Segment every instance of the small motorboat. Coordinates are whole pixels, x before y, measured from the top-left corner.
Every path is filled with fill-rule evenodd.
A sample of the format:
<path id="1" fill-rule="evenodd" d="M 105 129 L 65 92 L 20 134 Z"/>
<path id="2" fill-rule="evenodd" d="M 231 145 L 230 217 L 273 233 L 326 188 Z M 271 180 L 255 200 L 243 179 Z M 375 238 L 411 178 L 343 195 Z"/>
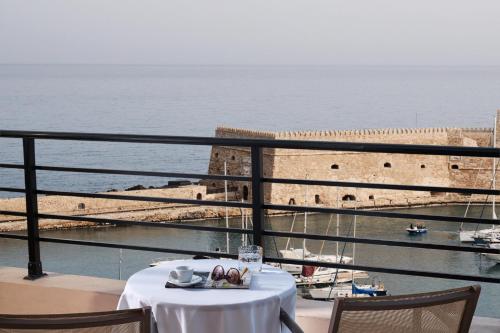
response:
<path id="1" fill-rule="evenodd" d="M 354 283 L 352 283 L 352 291 L 353 295 L 368 295 L 373 297 L 374 296 L 386 296 L 387 294 L 387 290 L 382 283 L 380 283 L 380 281 L 378 285 L 373 284 L 369 285 L 358 285 Z"/>
<path id="2" fill-rule="evenodd" d="M 373 297 L 380 296 L 387 296 L 387 290 L 381 282 L 377 284 L 358 284 L 354 283 L 346 284 L 344 283 L 326 287 L 322 288 L 312 288 L 308 290 L 309 296 L 310 298 L 318 300 L 330 300 L 336 297 L 365 297 L 369 296 Z"/>
<path id="3" fill-rule="evenodd" d="M 410 235 L 414 235 L 426 233 L 428 229 L 427 228 L 425 225 L 419 224 L 418 223 L 415 227 L 412 223 L 406 230 Z"/>

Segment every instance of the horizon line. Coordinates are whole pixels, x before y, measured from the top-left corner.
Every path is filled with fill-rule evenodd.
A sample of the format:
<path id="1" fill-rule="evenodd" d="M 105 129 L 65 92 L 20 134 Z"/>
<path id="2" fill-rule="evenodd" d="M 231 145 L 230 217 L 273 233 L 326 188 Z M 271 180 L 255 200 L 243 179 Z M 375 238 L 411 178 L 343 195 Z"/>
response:
<path id="1" fill-rule="evenodd" d="M 18 63 L 0 62 L 0 66 L 62 66 L 78 65 L 82 66 L 144 66 L 175 67 L 180 66 L 203 67 L 449 67 L 453 68 L 462 67 L 500 67 L 500 64 L 438 64 L 249 64 L 241 63 L 223 64 L 209 63 L 205 64 L 185 63 L 187 64 L 165 63 L 81 63 L 77 62 L 59 63 Z"/>

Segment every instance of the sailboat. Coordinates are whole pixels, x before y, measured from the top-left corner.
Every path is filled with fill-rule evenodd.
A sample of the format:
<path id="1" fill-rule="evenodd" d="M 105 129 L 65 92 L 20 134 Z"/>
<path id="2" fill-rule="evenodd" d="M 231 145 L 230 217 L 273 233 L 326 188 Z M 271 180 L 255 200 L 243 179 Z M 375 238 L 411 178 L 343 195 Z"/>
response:
<path id="1" fill-rule="evenodd" d="M 281 268 L 296 276 L 296 280 L 297 286 L 302 286 L 319 285 L 323 284 L 328 285 L 334 282 L 334 277 L 337 272 L 338 274 L 337 278 L 345 282 L 351 281 L 353 275 L 360 277 L 366 277 L 369 275 L 364 271 L 354 271 L 346 269 L 341 269 L 303 265 L 283 264 Z M 296 259 L 336 263 L 350 263 L 352 258 L 345 256 L 338 255 L 338 241 L 337 244 L 337 253 L 334 255 L 326 255 L 322 253 L 324 245 L 324 241 L 319 254 L 314 254 L 307 250 L 305 237 L 301 248 L 289 248 L 290 239 L 288 239 L 284 250 L 280 250 L 281 257 L 288 259 Z M 307 233 L 307 211 L 304 214 L 304 233 Z M 331 215 L 325 234 L 328 234 L 333 215 Z M 293 230 L 297 214 L 295 214 L 292 223 L 290 232 L 294 231 Z M 339 234 L 339 216 L 337 213 L 337 237 Z M 306 186 L 305 203 L 307 206 L 307 188 Z M 337 196 L 337 206 L 338 204 L 338 194 Z"/>
<path id="2" fill-rule="evenodd" d="M 387 290 L 379 279 L 377 284 L 374 277 L 371 284 L 358 284 L 353 280 L 356 278 L 361 278 L 361 276 L 355 276 L 354 271 L 351 271 L 351 277 L 350 281 L 341 281 L 338 274 L 332 285 L 321 288 L 312 288 L 308 290 L 310 297 L 314 299 L 327 300 L 337 297 L 365 297 L 366 295 L 371 296 L 384 296 L 387 294 Z M 353 256 L 352 261 L 354 265 L 355 249 L 355 243 L 353 243 Z M 356 216 L 354 216 L 354 236 L 355 238 L 356 222 Z M 362 278 L 369 278 L 368 274 L 364 272 L 367 275 Z M 344 283 L 349 282 L 351 283 Z"/>
<path id="3" fill-rule="evenodd" d="M 307 250 L 306 244 L 306 240 L 304 238 L 302 248 L 297 248 L 289 247 L 290 240 L 288 239 L 285 249 L 279 251 L 283 258 L 290 259 L 294 259 L 315 261 L 319 261 L 339 263 L 350 263 L 353 259 L 349 257 L 342 257 L 337 254 L 333 255 L 328 255 L 322 254 L 322 250 L 319 254 L 314 254 Z M 303 274 L 303 265 L 285 264 L 281 268 L 285 270 L 294 275 Z M 304 214 L 304 234 L 307 230 L 307 211 Z M 295 213 L 290 232 L 292 232 L 294 227 L 295 220 L 297 215 Z M 317 267 L 318 274 L 325 271 Z M 328 226 L 326 233 L 328 233 Z M 330 226 L 331 218 L 329 224 Z M 338 227 L 337 230 L 338 233 Z"/>
<path id="4" fill-rule="evenodd" d="M 482 245 L 490 243 L 500 243 L 500 226 L 492 225 L 491 228 L 477 230 L 467 231 L 460 230 L 459 234 L 460 242 L 470 243 L 474 243 L 478 245 Z M 493 158 L 492 171 L 492 181 L 491 186 L 494 191 L 496 188 L 496 171 L 497 167 L 496 158 Z M 492 219 L 497 221 L 496 209 L 495 194 L 492 197 Z M 497 117 L 495 117 L 495 123 L 493 139 L 493 147 L 496 148 L 496 131 Z M 464 215 L 464 217 L 466 216 L 471 203 L 470 199 Z M 462 229 L 463 222 L 460 228 Z M 477 175 L 476 180 L 477 182 Z"/>

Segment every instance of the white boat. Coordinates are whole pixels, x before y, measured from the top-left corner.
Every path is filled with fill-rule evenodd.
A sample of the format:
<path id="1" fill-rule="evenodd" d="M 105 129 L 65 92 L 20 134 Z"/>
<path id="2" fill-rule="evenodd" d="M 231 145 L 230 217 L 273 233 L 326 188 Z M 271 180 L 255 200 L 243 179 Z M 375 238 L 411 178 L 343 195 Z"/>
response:
<path id="1" fill-rule="evenodd" d="M 299 248 L 299 249 L 290 248 L 286 250 L 280 250 L 280 253 L 283 258 L 290 259 L 317 261 L 339 263 L 348 263 L 352 262 L 352 258 L 346 256 L 342 257 L 337 255 L 332 255 L 314 254 L 306 249 Z M 287 271 L 293 275 L 301 274 L 303 269 L 303 265 L 287 264 L 282 264 L 281 268 Z"/>
<path id="2" fill-rule="evenodd" d="M 477 234 L 473 236 L 473 241 L 474 245 L 483 246 L 488 245 L 494 243 L 500 243 L 500 232 L 494 231 L 491 232 L 483 234 Z"/>
<path id="3" fill-rule="evenodd" d="M 324 285 L 322 284 L 330 285 L 333 283 L 341 283 L 352 282 L 354 278 L 369 278 L 367 271 L 356 270 L 338 269 L 334 268 L 320 267 L 314 267 L 315 269 L 313 274 L 308 276 L 301 275 L 296 278 L 296 282 L 297 286 Z"/>
<path id="4" fill-rule="evenodd" d="M 493 261 L 497 263 L 497 264 L 500 263 L 500 254 L 487 253 L 483 253 L 484 256 L 488 259 Z M 490 249 L 491 248 L 500 249 L 500 244 L 489 244 Z"/>
<path id="5" fill-rule="evenodd" d="M 323 300 L 328 300 L 337 297 L 351 297 L 353 296 L 352 292 L 352 288 L 351 284 L 341 284 L 330 287 L 320 288 L 312 288 L 308 290 L 309 295 L 312 299 Z"/>
<path id="6" fill-rule="evenodd" d="M 500 227 L 492 227 L 492 228 L 468 231 L 460 231 L 460 242 L 469 243 L 474 243 L 476 237 L 477 238 L 490 238 L 492 242 L 496 243 L 500 242 Z"/>
<path id="7" fill-rule="evenodd" d="M 421 234 L 426 233 L 428 229 L 424 226 L 415 225 L 417 226 L 415 226 L 411 225 L 410 227 L 406 228 L 406 231 L 411 235 Z"/>

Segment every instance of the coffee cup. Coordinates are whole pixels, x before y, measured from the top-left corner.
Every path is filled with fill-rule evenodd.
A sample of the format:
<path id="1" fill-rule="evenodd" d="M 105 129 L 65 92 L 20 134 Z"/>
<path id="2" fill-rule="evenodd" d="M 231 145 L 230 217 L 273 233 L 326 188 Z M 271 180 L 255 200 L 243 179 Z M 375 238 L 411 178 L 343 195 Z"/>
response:
<path id="1" fill-rule="evenodd" d="M 190 282 L 192 278 L 193 273 L 193 269 L 187 266 L 179 266 L 170 272 L 171 277 L 179 282 L 183 283 Z"/>

